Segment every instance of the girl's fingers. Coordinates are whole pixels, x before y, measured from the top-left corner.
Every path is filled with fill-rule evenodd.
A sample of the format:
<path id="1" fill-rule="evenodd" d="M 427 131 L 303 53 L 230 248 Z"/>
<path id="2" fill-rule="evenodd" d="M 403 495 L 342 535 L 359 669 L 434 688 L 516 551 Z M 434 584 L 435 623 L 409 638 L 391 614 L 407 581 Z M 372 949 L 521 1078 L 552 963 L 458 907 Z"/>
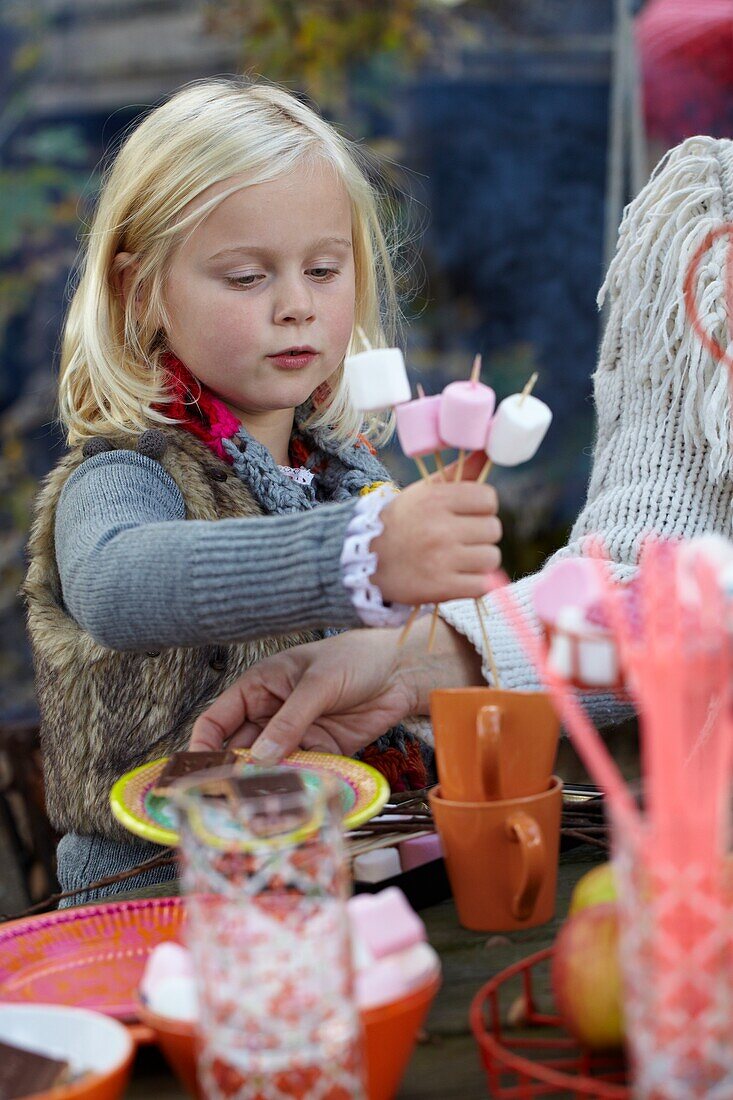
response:
<path id="1" fill-rule="evenodd" d="M 485 464 L 487 457 L 483 451 L 476 451 L 466 455 L 464 462 L 461 481 L 476 481 Z M 458 461 L 457 459 L 445 467 L 445 480 L 450 481 L 454 481 L 458 467 Z M 432 474 L 432 478 L 436 480 L 444 480 L 440 477 L 440 473 Z"/>
<path id="2" fill-rule="evenodd" d="M 458 549 L 454 555 L 453 565 L 455 572 L 461 576 L 468 574 L 473 575 L 485 575 L 499 567 L 501 560 L 500 551 L 496 545 L 484 545 L 482 546 L 465 546 Z"/>
<path id="3" fill-rule="evenodd" d="M 498 496 L 493 486 L 479 485 L 463 481 L 459 484 L 452 487 L 444 487 L 443 493 L 446 509 L 457 515 L 495 515 L 498 510 Z"/>
<path id="4" fill-rule="evenodd" d="M 464 547 L 483 546 L 500 542 L 503 536 L 503 526 L 498 516 L 491 515 L 484 518 L 470 517 L 461 519 L 459 528 L 455 533 L 455 541 L 462 543 Z"/>

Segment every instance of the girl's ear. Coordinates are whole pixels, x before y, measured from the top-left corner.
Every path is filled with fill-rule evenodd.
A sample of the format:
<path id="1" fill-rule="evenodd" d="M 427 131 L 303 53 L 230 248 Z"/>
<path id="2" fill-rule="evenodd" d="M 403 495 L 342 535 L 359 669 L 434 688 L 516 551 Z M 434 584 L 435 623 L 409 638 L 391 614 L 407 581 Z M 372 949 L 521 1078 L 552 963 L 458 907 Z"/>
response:
<path id="1" fill-rule="evenodd" d="M 125 252 L 118 252 L 112 264 L 111 275 L 112 288 L 122 300 L 123 305 L 126 305 L 132 283 L 137 271 L 139 264 L 136 254 Z"/>

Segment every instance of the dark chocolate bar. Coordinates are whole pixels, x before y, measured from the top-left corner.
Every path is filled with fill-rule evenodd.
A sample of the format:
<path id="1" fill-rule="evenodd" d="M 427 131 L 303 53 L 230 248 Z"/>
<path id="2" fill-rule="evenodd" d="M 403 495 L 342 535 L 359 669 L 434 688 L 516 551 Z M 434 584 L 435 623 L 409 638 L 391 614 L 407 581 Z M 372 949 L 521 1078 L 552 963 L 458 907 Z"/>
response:
<path id="1" fill-rule="evenodd" d="M 213 768 L 228 766 L 237 763 L 238 757 L 232 750 L 219 751 L 181 752 L 172 754 L 156 783 L 155 793 L 162 793 L 167 789 L 177 780 L 188 777 Z"/>
<path id="2" fill-rule="evenodd" d="M 68 1063 L 47 1057 L 41 1054 L 5 1043 L 0 1041 L 0 1100 L 20 1100 L 48 1090 L 63 1082 L 68 1070 Z"/>
<path id="3" fill-rule="evenodd" d="M 276 771 L 267 771 L 261 772 L 254 770 L 228 780 L 228 784 L 233 793 L 244 799 L 260 798 L 264 796 L 279 796 L 300 793 L 304 790 L 303 779 L 295 769 L 283 769 Z"/>

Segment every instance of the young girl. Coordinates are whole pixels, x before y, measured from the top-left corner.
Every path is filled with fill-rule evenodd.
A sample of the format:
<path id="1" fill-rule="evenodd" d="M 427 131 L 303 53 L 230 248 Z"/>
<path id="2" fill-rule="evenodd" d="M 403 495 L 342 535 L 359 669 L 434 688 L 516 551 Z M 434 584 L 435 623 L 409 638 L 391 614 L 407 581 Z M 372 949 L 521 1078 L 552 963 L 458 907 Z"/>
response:
<path id="1" fill-rule="evenodd" d="M 586 536 L 600 536 L 620 580 L 632 577 L 644 537 L 652 530 L 668 537 L 691 538 L 711 532 L 732 537 L 733 496 L 730 401 L 730 327 L 733 322 L 733 141 L 695 136 L 666 154 L 643 190 L 626 209 L 620 229 L 617 253 L 599 295 L 599 305 L 608 297 L 608 317 L 594 380 L 597 426 L 594 460 L 587 498 L 566 546 L 555 557 L 582 555 Z M 260 664 L 234 684 L 204 713 L 195 728 L 191 748 L 217 748 L 230 737 L 233 745 L 257 743 L 258 751 L 273 761 L 316 736 L 334 751 L 356 752 L 405 715 L 427 715 L 430 688 L 492 683 L 474 601 L 459 600 L 443 605 L 438 651 L 427 656 L 424 623 L 417 622 L 406 647 L 397 646 L 398 631 L 388 629 L 344 635 L 298 648 Z M 483 598 L 492 648 L 503 688 L 538 690 L 538 678 L 492 596 Z M 613 695 L 601 693 L 585 697 L 585 705 L 599 728 L 628 716 L 630 708 Z M 534 575 L 512 586 L 525 614 L 533 618 Z M 692 309 L 685 295 L 685 281 L 698 259 Z M 455 631 L 470 644 L 476 656 L 459 647 Z"/>
<path id="2" fill-rule="evenodd" d="M 349 144 L 296 98 L 276 88 L 227 79 L 190 85 L 148 116 L 125 141 L 104 183 L 65 328 L 60 372 L 60 407 L 71 450 L 49 477 L 39 497 L 25 587 L 36 670 L 49 815 L 64 836 L 58 848 L 58 876 L 66 891 L 134 866 L 157 849 L 134 842 L 109 813 L 109 790 L 121 773 L 186 746 L 195 717 L 240 673 L 267 655 L 320 636 L 323 628 L 401 623 L 406 605 L 481 594 L 486 573 L 499 564 L 495 492 L 475 483 L 414 485 L 398 496 L 368 440 L 389 434 L 374 417 L 364 423 L 349 403 L 341 375 L 344 355 L 359 348 L 358 327 L 378 346 L 394 339 L 394 281 L 374 194 Z M 424 782 L 426 750 L 402 727 L 385 746 L 412 782 Z M 169 876 L 168 867 L 126 886 Z"/>

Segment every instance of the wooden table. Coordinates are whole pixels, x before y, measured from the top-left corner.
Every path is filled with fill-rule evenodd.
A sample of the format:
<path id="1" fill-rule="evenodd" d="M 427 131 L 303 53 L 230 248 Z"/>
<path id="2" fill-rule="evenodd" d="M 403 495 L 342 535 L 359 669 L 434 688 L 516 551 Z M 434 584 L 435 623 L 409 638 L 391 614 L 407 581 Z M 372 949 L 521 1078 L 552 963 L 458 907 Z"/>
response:
<path id="1" fill-rule="evenodd" d="M 422 910 L 430 941 L 441 956 L 443 971 L 443 984 L 426 1023 L 424 1040 L 417 1047 L 399 1093 L 399 1100 L 486 1100 L 487 1089 L 476 1046 L 468 1024 L 469 1005 L 476 991 L 494 974 L 522 958 L 551 944 L 566 913 L 571 892 L 576 882 L 591 866 L 604 858 L 598 850 L 582 847 L 561 855 L 558 883 L 557 916 L 554 921 L 538 928 L 502 935 L 469 932 L 458 925 L 452 899 Z M 140 1051 L 132 1082 L 126 1095 L 129 1100 L 185 1100 L 186 1094 L 167 1068 L 155 1047 Z M 169 885 L 138 893 L 134 896 L 171 893 Z"/>

